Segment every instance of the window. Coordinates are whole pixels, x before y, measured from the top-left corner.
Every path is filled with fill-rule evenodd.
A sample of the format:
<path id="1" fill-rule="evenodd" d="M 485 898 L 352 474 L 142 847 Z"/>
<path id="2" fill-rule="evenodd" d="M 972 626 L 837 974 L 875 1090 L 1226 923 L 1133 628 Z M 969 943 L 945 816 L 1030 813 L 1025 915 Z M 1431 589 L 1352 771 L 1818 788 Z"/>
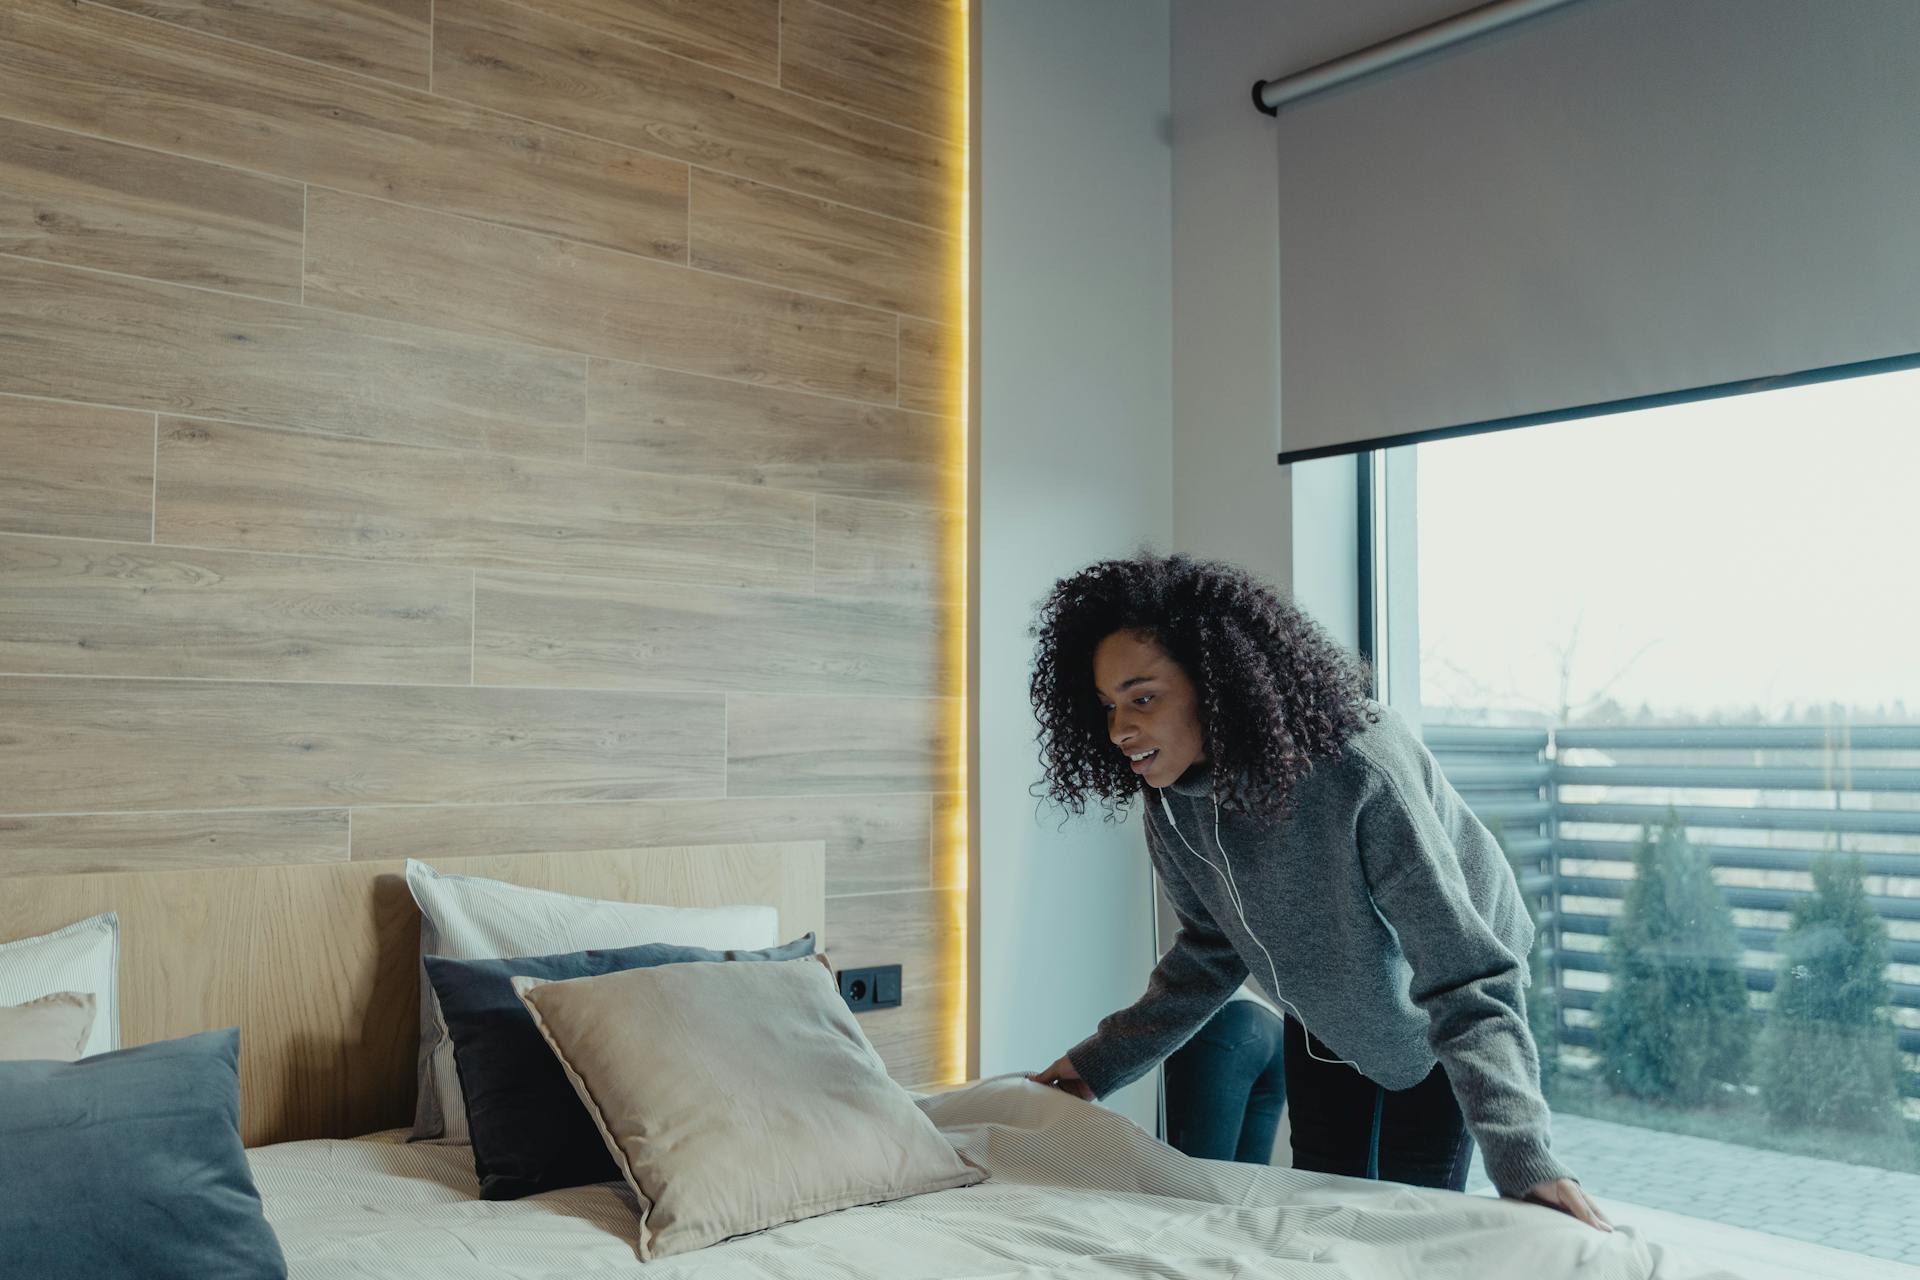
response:
<path id="1" fill-rule="evenodd" d="M 1586 420 L 1415 445 L 1372 455 L 1372 645 L 1385 697 L 1417 723 L 1456 788 L 1502 841 L 1541 923 L 1532 1014 L 1561 1151 L 1597 1195 L 1920 1263 L 1920 701 L 1920 370 L 1697 401 Z"/>

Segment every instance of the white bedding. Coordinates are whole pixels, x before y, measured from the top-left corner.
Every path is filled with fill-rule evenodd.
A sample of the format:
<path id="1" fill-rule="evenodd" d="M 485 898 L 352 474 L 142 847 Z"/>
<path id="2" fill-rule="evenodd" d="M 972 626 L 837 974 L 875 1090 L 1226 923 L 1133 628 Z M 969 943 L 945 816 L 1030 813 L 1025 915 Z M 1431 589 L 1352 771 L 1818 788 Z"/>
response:
<path id="1" fill-rule="evenodd" d="M 405 1144 L 398 1133 L 354 1140 L 287 1143 L 250 1152 L 253 1171 L 296 1280 L 591 1280 L 614 1276 L 654 1280 L 1036 1280 L 1266 1280 L 1270 1278 L 1396 1280 L 1724 1280 L 1735 1275 L 1642 1239 L 1629 1223 L 1609 1236 L 1537 1206 L 1278 1169 L 1189 1159 L 1114 1114 L 1014 1077 L 923 1100 L 921 1106 L 962 1154 L 992 1174 L 985 1184 L 837 1213 L 716 1245 L 694 1254 L 642 1265 L 633 1254 L 634 1202 L 622 1184 L 578 1188 L 514 1202 L 479 1201 L 467 1148 Z"/>

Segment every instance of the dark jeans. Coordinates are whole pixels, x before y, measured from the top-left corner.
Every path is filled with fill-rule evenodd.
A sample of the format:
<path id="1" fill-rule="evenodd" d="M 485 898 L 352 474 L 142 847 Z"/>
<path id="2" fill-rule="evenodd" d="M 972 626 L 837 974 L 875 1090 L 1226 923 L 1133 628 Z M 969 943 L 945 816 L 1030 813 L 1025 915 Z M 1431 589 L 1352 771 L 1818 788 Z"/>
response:
<path id="1" fill-rule="evenodd" d="M 1287 1018 L 1285 1036 L 1286 1089 L 1291 1096 L 1290 1129 L 1294 1168 L 1464 1191 L 1474 1148 L 1447 1076 L 1438 1064 L 1422 1083 L 1401 1091 L 1385 1090 L 1348 1065 L 1331 1065 L 1308 1056 L 1308 1037 L 1295 1019 Z M 1338 1056 L 1314 1038 L 1312 1052 L 1327 1060 Z"/>
<path id="2" fill-rule="evenodd" d="M 1282 1020 L 1250 1000 L 1229 1001 L 1188 1043 L 1165 1060 L 1164 1077 L 1169 1144 L 1190 1156 L 1269 1164 L 1281 1111 L 1286 1098 L 1286 1074 L 1282 1060 Z"/>

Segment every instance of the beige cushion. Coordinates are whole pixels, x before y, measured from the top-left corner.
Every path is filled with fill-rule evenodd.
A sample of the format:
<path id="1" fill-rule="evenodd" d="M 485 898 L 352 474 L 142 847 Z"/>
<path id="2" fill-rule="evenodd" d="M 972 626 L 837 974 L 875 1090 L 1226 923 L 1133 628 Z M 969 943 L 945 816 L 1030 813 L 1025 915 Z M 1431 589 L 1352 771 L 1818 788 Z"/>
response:
<path id="1" fill-rule="evenodd" d="M 94 1025 L 96 1010 L 95 998 L 91 993 L 57 992 L 21 1005 L 0 1007 L 0 1061 L 51 1060 L 66 1063 L 77 1061 L 85 1048 Z"/>
<path id="2" fill-rule="evenodd" d="M 825 1213 L 979 1182 L 984 1175 L 964 1163 L 886 1070 L 820 964 L 805 959 L 761 964 L 685 963 L 551 983 L 516 977 L 514 986 L 564 1067 L 639 1201 L 638 1252 L 643 1261 L 692 1251 L 722 1239 Z"/>

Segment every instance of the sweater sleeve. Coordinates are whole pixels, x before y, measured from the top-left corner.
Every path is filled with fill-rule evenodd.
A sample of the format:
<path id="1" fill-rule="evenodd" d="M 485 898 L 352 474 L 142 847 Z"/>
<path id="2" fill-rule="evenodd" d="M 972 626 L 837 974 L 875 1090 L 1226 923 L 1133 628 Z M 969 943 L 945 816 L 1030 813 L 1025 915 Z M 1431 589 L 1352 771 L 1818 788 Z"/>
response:
<path id="1" fill-rule="evenodd" d="M 1178 870 L 1163 861 L 1150 819 L 1146 825 L 1148 842 L 1164 888 L 1181 926 L 1174 941 L 1151 973 L 1146 991 L 1134 1004 L 1101 1020 L 1095 1033 L 1070 1050 L 1067 1057 L 1097 1097 L 1104 1097 L 1137 1079 L 1192 1037 L 1247 979 L 1248 969 Z"/>
<path id="2" fill-rule="evenodd" d="M 1385 873 L 1373 890 L 1376 906 L 1396 934 L 1413 971 L 1410 996 L 1430 1018 L 1430 1047 L 1444 1066 L 1470 1131 L 1481 1147 L 1489 1176 L 1501 1193 L 1518 1197 L 1540 1182 L 1573 1176 L 1550 1153 L 1550 1115 L 1538 1086 L 1540 1061 L 1524 1013 L 1525 962 L 1497 938 L 1473 901 L 1462 862 L 1433 804 L 1421 793 L 1409 797 L 1391 774 L 1384 771 L 1357 818 L 1362 858 Z M 1503 861 L 1487 873 L 1512 875 Z"/>

